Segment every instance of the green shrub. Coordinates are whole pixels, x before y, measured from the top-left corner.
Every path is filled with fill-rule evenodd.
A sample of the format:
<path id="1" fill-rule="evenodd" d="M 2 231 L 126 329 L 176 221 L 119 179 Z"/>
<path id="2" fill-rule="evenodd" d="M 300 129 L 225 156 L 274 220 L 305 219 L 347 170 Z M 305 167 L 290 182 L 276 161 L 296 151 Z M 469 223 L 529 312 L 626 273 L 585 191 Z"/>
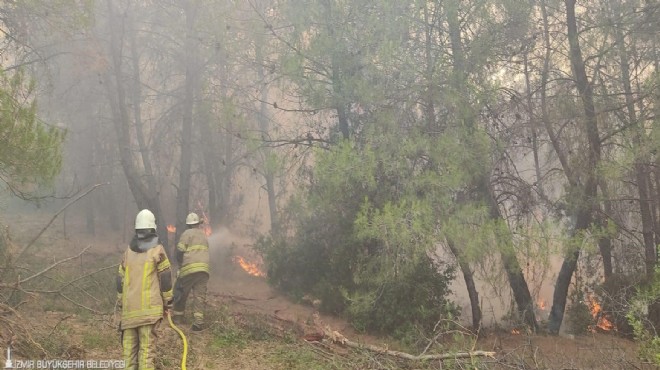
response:
<path id="1" fill-rule="evenodd" d="M 582 335 L 586 334 L 591 326 L 594 325 L 594 320 L 588 305 L 585 300 L 584 293 L 580 291 L 574 291 L 569 298 L 571 303 L 569 305 L 566 310 L 568 327 L 567 331 L 572 334 L 578 335 Z"/>
<path id="2" fill-rule="evenodd" d="M 627 315 L 628 320 L 633 329 L 634 336 L 640 343 L 640 356 L 657 365 L 660 365 L 660 338 L 658 334 L 658 322 L 657 318 L 660 314 L 660 268 L 656 268 L 654 277 L 650 283 L 640 289 L 630 305 Z"/>
<path id="3" fill-rule="evenodd" d="M 358 329 L 389 334 L 399 338 L 409 336 L 411 332 L 430 331 L 440 318 L 456 317 L 458 310 L 447 299 L 454 271 L 434 254 L 438 246 L 444 239 L 439 229 L 441 221 L 449 218 L 446 205 L 454 194 L 449 189 L 461 186 L 460 175 L 450 176 L 429 164 L 431 155 L 439 164 L 457 167 L 443 151 L 448 149 L 424 135 L 402 140 L 395 127 L 383 126 L 364 142 L 344 142 L 328 151 L 318 152 L 304 191 L 290 202 L 285 220 L 290 220 L 280 238 L 263 239 L 258 244 L 258 250 L 263 254 L 270 283 L 298 299 L 308 294 L 319 300 L 322 311 L 345 315 Z"/>
<path id="4" fill-rule="evenodd" d="M 426 333 L 432 332 L 434 326 L 441 318 L 456 317 L 459 310 L 446 298 L 449 292 L 448 284 L 453 276 L 453 268 L 443 268 L 429 259 L 420 259 L 415 268 L 404 275 L 394 276 L 388 280 L 361 285 L 350 298 L 347 313 L 349 318 L 355 327 L 359 329 L 384 333 L 390 333 L 397 338 L 403 338 L 419 330 Z"/>

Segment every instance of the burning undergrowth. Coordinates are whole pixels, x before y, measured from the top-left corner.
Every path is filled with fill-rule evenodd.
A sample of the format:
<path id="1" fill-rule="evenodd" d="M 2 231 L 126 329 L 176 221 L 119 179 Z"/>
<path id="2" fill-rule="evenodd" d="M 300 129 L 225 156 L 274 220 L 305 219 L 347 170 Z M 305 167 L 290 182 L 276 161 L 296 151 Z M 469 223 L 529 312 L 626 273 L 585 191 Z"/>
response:
<path id="1" fill-rule="evenodd" d="M 209 237 L 209 241 L 212 266 L 218 274 L 227 277 L 230 272 L 245 276 L 266 277 L 265 267 L 261 258 L 253 251 L 251 239 L 232 233 L 229 229 L 223 227 L 219 227 L 214 229 Z"/>

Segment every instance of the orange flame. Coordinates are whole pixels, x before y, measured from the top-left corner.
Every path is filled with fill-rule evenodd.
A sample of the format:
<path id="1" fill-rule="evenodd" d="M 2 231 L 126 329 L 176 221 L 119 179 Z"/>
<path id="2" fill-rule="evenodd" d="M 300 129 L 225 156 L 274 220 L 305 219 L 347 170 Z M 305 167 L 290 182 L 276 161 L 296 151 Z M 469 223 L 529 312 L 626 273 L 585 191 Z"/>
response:
<path id="1" fill-rule="evenodd" d="M 596 330 L 596 327 L 600 329 L 605 331 L 609 331 L 615 328 L 615 325 L 605 317 L 602 311 L 602 307 L 593 294 L 589 294 L 587 299 L 589 308 L 591 312 L 592 317 L 596 320 L 596 326 L 591 328 L 592 332 Z"/>
<path id="2" fill-rule="evenodd" d="M 176 232 L 176 228 L 175 226 L 170 224 L 171 225 L 167 225 L 167 231 L 170 233 L 174 233 Z"/>
<path id="3" fill-rule="evenodd" d="M 521 334 L 519 330 L 517 329 L 512 329 L 511 332 L 512 335 L 519 335 Z"/>
<path id="4" fill-rule="evenodd" d="M 234 261 L 240 265 L 242 269 L 252 276 L 265 277 L 266 275 L 259 267 L 257 264 L 248 262 L 242 257 L 240 256 L 235 256 Z"/>
<path id="5" fill-rule="evenodd" d="M 212 232 L 212 228 L 210 225 L 210 220 L 208 216 L 204 210 L 203 209 L 201 201 L 198 201 L 198 206 L 201 211 L 201 219 L 202 223 L 201 227 L 207 237 L 211 236 Z"/>
<path id="6" fill-rule="evenodd" d="M 542 311 L 546 310 L 547 308 L 547 304 L 545 300 L 541 298 L 540 297 L 537 301 L 537 307 Z"/>

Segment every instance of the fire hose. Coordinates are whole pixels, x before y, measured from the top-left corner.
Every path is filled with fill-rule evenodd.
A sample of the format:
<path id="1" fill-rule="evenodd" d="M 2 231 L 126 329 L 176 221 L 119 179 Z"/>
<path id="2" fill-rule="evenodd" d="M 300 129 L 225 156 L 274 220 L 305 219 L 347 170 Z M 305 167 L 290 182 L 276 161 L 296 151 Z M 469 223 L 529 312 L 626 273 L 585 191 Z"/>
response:
<path id="1" fill-rule="evenodd" d="M 181 368 L 182 370 L 186 370 L 187 354 L 188 350 L 188 346 L 187 339 L 185 335 L 181 329 L 180 329 L 173 323 L 170 312 L 168 312 L 167 315 L 168 321 L 171 328 L 178 333 L 178 334 L 182 340 L 183 344 L 183 350 L 181 364 Z"/>

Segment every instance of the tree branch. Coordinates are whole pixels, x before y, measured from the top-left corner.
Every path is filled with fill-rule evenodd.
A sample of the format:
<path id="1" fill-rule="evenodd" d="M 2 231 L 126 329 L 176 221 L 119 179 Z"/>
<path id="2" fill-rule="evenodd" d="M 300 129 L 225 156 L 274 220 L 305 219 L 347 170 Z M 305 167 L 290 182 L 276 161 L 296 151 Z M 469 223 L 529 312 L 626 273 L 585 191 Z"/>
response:
<path id="1" fill-rule="evenodd" d="M 42 275 L 47 272 L 61 264 L 77 258 L 79 257 L 92 247 L 92 245 L 90 245 L 85 248 L 78 254 L 74 256 L 58 261 L 51 265 L 45 269 L 28 277 L 24 279 L 19 280 L 17 283 L 19 285 L 29 281 L 37 277 Z"/>
<path id="2" fill-rule="evenodd" d="M 329 339 L 334 343 L 338 343 L 352 348 L 363 349 L 382 354 L 414 361 L 443 360 L 458 359 L 478 357 L 489 357 L 494 358 L 496 352 L 482 351 L 481 350 L 464 352 L 438 354 L 418 355 L 412 355 L 408 353 L 398 351 L 390 350 L 386 348 L 364 343 L 359 343 L 351 341 L 336 331 L 332 331 L 328 326 L 324 330 L 324 337 Z"/>
<path id="3" fill-rule="evenodd" d="M 108 184 L 106 183 L 103 183 L 94 185 L 86 191 L 73 199 L 66 204 L 59 210 L 55 213 L 49 221 L 31 241 L 20 251 L 14 259 L 14 261 L 19 260 L 26 250 L 32 246 L 62 212 L 63 212 L 70 206 L 90 193 L 94 190 L 99 187 Z"/>

